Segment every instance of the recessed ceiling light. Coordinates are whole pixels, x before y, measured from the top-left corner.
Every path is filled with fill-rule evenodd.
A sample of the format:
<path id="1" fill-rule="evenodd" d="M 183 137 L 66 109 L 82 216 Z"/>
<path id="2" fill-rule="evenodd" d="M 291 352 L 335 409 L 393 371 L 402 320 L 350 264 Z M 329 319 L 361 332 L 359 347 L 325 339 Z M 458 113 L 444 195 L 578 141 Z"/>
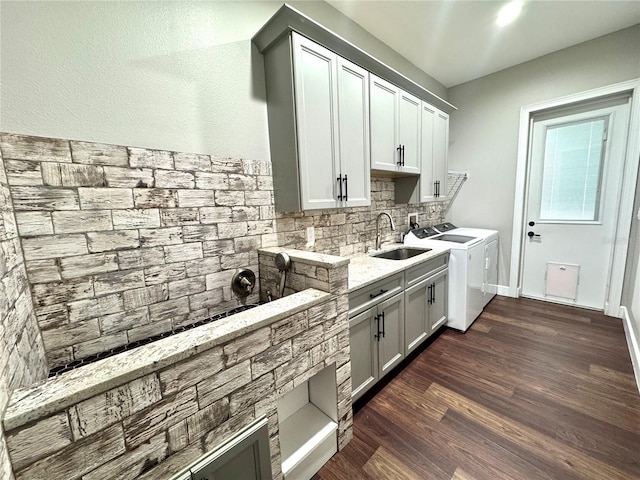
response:
<path id="1" fill-rule="evenodd" d="M 522 7 L 522 1 L 516 0 L 505 4 L 500 10 L 497 17 L 496 22 L 498 26 L 504 26 L 510 23 L 520 14 Z"/>

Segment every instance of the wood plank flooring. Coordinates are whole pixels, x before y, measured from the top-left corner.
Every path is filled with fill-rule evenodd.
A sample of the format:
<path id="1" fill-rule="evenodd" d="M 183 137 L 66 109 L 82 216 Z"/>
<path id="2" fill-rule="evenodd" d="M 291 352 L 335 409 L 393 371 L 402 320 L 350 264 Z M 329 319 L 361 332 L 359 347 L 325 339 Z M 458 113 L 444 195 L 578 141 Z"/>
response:
<path id="1" fill-rule="evenodd" d="M 368 400 L 354 415 L 354 438 L 345 449 L 337 454 L 314 476 L 313 480 L 405 479 L 410 480 L 533 480 L 537 479 L 572 480 L 582 479 L 605 480 L 640 479 L 640 396 L 635 381 L 621 321 L 591 311 L 531 300 L 496 297 L 465 334 L 449 329 L 445 330 Z"/>

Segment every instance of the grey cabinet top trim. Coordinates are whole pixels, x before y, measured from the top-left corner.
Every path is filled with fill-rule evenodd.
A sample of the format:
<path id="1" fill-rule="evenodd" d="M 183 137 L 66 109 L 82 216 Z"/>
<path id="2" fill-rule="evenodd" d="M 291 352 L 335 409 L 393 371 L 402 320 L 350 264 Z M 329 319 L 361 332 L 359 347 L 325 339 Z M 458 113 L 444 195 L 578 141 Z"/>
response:
<path id="1" fill-rule="evenodd" d="M 289 5 L 285 3 L 253 37 L 252 41 L 262 54 L 269 49 L 275 42 L 292 31 L 298 32 L 380 77 L 415 95 L 447 113 L 458 109 L 404 75 L 383 63 L 364 51 Z"/>

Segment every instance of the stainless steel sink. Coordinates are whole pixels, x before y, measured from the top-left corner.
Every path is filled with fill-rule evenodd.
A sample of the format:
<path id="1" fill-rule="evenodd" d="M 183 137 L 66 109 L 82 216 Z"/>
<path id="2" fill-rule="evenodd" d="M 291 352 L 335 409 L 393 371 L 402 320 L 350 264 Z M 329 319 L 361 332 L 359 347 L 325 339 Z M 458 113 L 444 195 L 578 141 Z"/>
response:
<path id="1" fill-rule="evenodd" d="M 406 247 L 401 247 L 396 249 L 383 252 L 371 255 L 376 258 L 395 260 L 405 260 L 413 257 L 420 254 L 430 251 L 432 249 L 422 249 Z"/>

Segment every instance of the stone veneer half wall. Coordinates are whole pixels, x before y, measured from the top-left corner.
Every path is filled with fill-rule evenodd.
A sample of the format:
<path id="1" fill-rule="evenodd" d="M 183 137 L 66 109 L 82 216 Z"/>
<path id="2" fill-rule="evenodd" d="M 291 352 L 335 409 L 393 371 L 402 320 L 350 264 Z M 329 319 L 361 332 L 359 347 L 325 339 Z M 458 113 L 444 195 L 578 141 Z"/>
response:
<path id="1" fill-rule="evenodd" d="M 393 179 L 372 177 L 372 206 L 275 214 L 270 161 L 233 158 L 0 133 L 0 145 L 20 241 L 14 238 L 11 245 L 21 244 L 38 324 L 41 330 L 49 369 L 223 312 L 238 304 L 230 289 L 231 278 L 237 268 L 250 268 L 258 274 L 257 248 L 283 246 L 342 256 L 360 253 L 374 245 L 376 213 L 384 210 L 392 214 L 399 229 L 392 233 L 386 220 L 382 226 L 384 242 L 398 241 L 407 229 L 407 212 L 419 212 L 420 223 L 427 226 L 443 220 L 442 204 L 396 205 Z M 315 227 L 316 244 L 306 246 L 306 227 Z M 247 300 L 257 302 L 259 287 Z"/>
<path id="2" fill-rule="evenodd" d="M 292 264 L 300 271 L 323 267 L 328 274 L 326 279 L 315 284 L 319 289 L 307 290 L 216 323 L 183 333 L 85 367 L 92 379 L 84 380 L 80 369 L 58 376 L 34 388 L 15 391 L 4 420 L 10 457 L 17 479 L 52 478 L 59 480 L 152 480 L 169 478 L 261 416 L 268 416 L 273 479 L 282 480 L 277 400 L 326 367 L 335 373 L 338 432 L 338 448 L 342 449 L 352 438 L 351 378 L 348 321 L 348 260 L 326 256 L 318 260 L 292 255 Z"/>
<path id="3" fill-rule="evenodd" d="M 34 312 L 14 215 L 2 157 L 0 154 L 0 329 L 2 336 L 0 343 L 0 413 L 4 413 L 11 391 L 17 388 L 26 386 L 46 378 L 47 370 L 44 347 Z M 3 431 L 0 426 L 0 478 L 13 479 Z"/>

